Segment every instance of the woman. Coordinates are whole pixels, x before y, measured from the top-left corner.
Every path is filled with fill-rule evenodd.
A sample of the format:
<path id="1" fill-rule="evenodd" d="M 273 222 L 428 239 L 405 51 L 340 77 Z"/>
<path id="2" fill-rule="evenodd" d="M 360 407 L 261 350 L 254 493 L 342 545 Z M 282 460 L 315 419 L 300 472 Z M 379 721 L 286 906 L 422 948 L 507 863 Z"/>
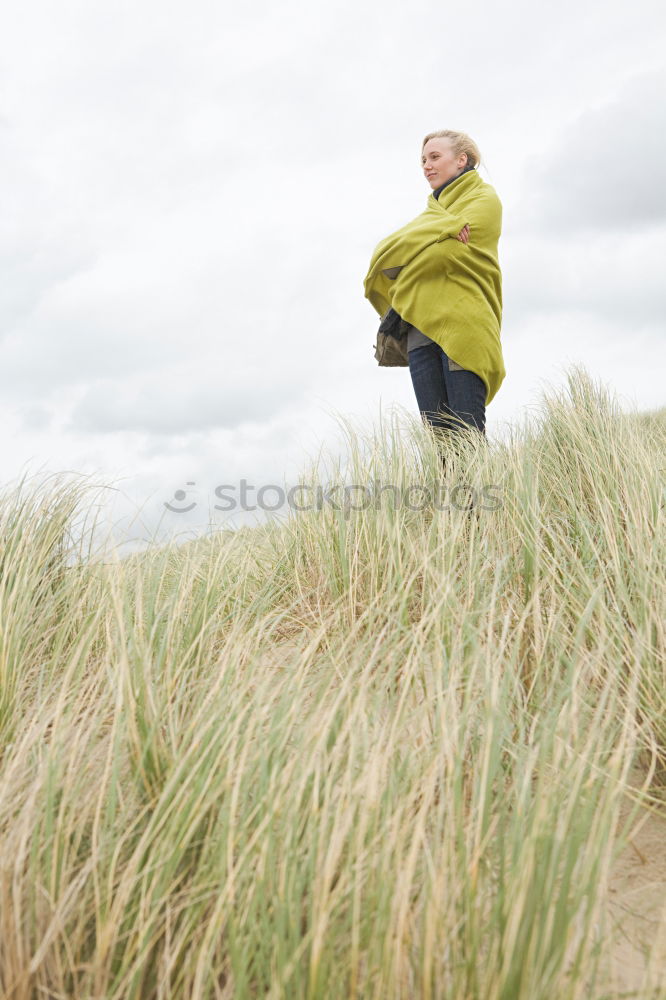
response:
<path id="1" fill-rule="evenodd" d="M 383 318 L 379 329 L 399 338 L 406 346 L 407 361 L 420 413 L 434 427 L 460 431 L 475 428 L 485 437 L 485 410 L 503 382 L 505 372 L 500 341 L 502 290 L 497 245 L 501 233 L 502 205 L 494 189 L 480 178 L 477 169 L 480 159 L 478 147 L 466 133 L 445 130 L 428 134 L 422 143 L 421 166 L 432 190 L 424 212 L 380 242 L 374 250 L 364 285 L 365 295 Z"/>

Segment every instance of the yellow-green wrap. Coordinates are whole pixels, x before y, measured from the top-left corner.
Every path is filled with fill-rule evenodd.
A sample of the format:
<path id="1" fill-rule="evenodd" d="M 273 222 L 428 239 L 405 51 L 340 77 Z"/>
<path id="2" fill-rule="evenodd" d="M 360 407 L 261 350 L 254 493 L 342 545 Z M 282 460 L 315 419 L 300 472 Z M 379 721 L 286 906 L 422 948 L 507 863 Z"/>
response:
<path id="1" fill-rule="evenodd" d="M 421 214 L 381 241 L 373 252 L 364 285 L 365 295 L 381 317 L 392 307 L 402 318 L 441 346 L 449 358 L 481 377 L 486 386 L 486 406 L 494 398 L 506 374 L 500 341 L 502 310 L 502 288 L 498 254 L 498 241 L 501 233 L 502 205 L 493 187 L 484 181 L 476 170 L 469 170 L 447 185 L 436 200 L 432 192 L 428 197 L 426 208 Z M 466 224 L 471 227 L 468 244 L 455 238 Z"/>

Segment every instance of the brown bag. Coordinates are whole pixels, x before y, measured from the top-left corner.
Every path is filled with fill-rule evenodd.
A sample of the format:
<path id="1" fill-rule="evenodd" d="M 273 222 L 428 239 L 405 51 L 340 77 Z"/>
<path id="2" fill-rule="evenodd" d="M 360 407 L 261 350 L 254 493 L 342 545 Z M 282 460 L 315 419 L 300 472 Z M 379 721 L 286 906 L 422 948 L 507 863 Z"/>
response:
<path id="1" fill-rule="evenodd" d="M 377 342 L 373 345 L 375 349 L 374 356 L 380 366 L 408 366 L 407 339 L 406 334 L 397 338 L 390 334 L 378 330 L 377 337 Z"/>
<path id="2" fill-rule="evenodd" d="M 407 331 L 402 329 L 403 325 L 401 319 L 391 308 L 382 319 L 376 337 L 376 344 L 373 345 L 375 358 L 380 366 L 408 366 L 407 337 Z"/>

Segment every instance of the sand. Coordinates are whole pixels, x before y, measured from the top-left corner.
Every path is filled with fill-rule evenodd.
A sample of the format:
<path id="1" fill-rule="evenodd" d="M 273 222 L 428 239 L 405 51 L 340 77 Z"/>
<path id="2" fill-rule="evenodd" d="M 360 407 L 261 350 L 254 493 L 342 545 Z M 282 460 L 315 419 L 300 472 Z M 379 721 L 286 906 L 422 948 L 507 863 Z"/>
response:
<path id="1" fill-rule="evenodd" d="M 642 998 L 666 997 L 666 815 L 662 805 L 660 815 L 643 809 L 633 820 L 633 832 L 629 842 L 614 864 L 611 873 L 607 903 L 607 911 L 612 934 L 610 953 L 610 964 L 607 968 L 608 984 L 612 995 L 636 996 Z M 623 809 L 622 824 L 630 814 L 629 802 Z"/>

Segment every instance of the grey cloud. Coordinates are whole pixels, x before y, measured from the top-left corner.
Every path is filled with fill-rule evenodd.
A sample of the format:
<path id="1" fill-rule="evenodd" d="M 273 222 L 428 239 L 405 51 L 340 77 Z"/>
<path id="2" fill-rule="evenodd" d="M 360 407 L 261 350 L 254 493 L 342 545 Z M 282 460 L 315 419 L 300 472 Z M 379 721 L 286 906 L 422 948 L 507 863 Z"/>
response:
<path id="1" fill-rule="evenodd" d="M 38 403 L 23 406 L 18 409 L 24 428 L 28 430 L 43 430 L 50 427 L 53 415 L 47 408 Z"/>
<path id="2" fill-rule="evenodd" d="M 84 216 L 74 217 L 65 201 L 52 195 L 48 183 L 35 168 L 21 144 L 20 132 L 3 121 L 0 125 L 0 188 L 4 192 L 0 236 L 0 267 L 3 279 L 0 285 L 0 344 L 7 338 L 18 324 L 24 322 L 55 285 L 71 277 L 83 268 L 91 266 L 94 258 L 94 244 Z"/>
<path id="3" fill-rule="evenodd" d="M 27 0 L 2 25 L 3 84 L 0 183 L 5 196 L 0 225 L 0 393 L 9 418 L 22 422 L 31 450 L 42 426 L 46 452 L 64 465 L 78 446 L 102 461 L 143 462 L 142 448 L 151 449 L 156 462 L 233 437 L 232 455 L 247 449 L 265 420 L 314 426 L 289 407 L 311 397 L 310 415 L 326 401 L 349 408 L 400 392 L 413 409 L 409 374 L 378 373 L 371 351 L 377 317 L 362 295 L 361 281 L 375 242 L 423 209 L 428 191 L 416 163 L 421 137 L 435 127 L 464 128 L 477 139 L 504 206 L 505 339 L 520 335 L 520 314 L 533 344 L 550 320 L 535 362 L 547 363 L 565 320 L 594 327 L 604 348 L 625 344 L 637 325 L 656 331 L 664 313 L 658 265 L 663 245 L 650 220 L 665 218 L 652 189 L 663 171 L 662 73 L 627 78 L 636 68 L 659 64 L 663 50 L 660 2 L 606 3 L 602 14 L 565 0 L 549 11 L 525 0 L 488 9 L 482 32 L 472 5 L 390 4 L 360 7 L 349 0 L 321 7 L 299 0 L 242 8 L 196 0 L 186 11 L 148 0 L 139 9 Z M 456 72 L 443 39 L 474 37 L 473 70 Z M 396 88 L 387 77 L 386 68 L 408 59 L 413 69 Z M 510 373 L 500 405 L 521 405 Z M 257 462 L 273 458 L 278 448 L 257 438 Z M 553 135 L 548 155 L 531 157 L 521 178 L 522 160 Z M 638 168 L 647 179 L 632 195 L 627 188 Z M 659 384 L 654 365 L 644 364 L 645 381 Z M 22 434 L 12 444 L 21 458 Z"/>
<path id="4" fill-rule="evenodd" d="M 504 327 L 509 331 L 511 323 L 533 315 L 543 315 L 576 310 L 604 320 L 614 335 L 623 336 L 640 326 L 663 330 L 666 314 L 666 285 L 663 280 L 663 261 L 666 256 L 666 226 L 662 230 L 624 236 L 621 240 L 610 233 L 596 233 L 588 240 L 580 237 L 570 240 L 558 233 L 557 239 L 545 234 L 525 234 L 517 230 L 502 250 L 504 309 Z"/>
<path id="5" fill-rule="evenodd" d="M 244 423 L 266 421 L 302 400 L 305 380 L 283 373 L 267 372 L 265 368 L 237 368 L 231 381 L 228 371 L 219 359 L 202 358 L 199 368 L 193 367 L 154 372 L 145 377 L 123 382 L 100 382 L 89 387 L 71 414 L 68 429 L 88 433 L 108 433 L 128 431 L 158 435 L 183 435 L 219 428 L 232 428 Z"/>
<path id="6" fill-rule="evenodd" d="M 661 70 L 633 76 L 625 82 L 617 94 L 602 106 L 586 110 L 556 134 L 548 153 L 526 157 L 519 199 L 511 210 L 520 229 L 546 231 L 551 234 L 615 231 L 619 236 L 661 227 L 666 221 L 666 186 L 663 182 L 666 170 L 666 71 Z"/>

